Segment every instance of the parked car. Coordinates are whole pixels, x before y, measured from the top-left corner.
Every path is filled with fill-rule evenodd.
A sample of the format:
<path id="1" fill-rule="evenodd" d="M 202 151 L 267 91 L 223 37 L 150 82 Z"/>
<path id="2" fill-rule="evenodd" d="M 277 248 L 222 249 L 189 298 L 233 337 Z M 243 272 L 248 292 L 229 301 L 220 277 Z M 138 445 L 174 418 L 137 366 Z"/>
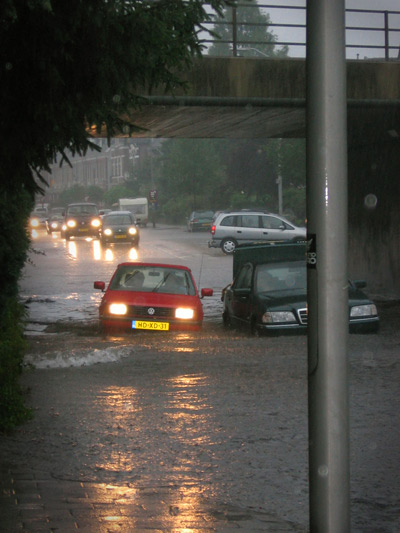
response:
<path id="1" fill-rule="evenodd" d="M 274 246 L 270 259 L 262 258 L 262 249 L 250 251 L 250 261 L 244 262 L 245 254 L 239 259 L 235 277 L 232 283 L 223 289 L 222 293 L 223 307 L 223 321 L 225 326 L 246 326 L 252 333 L 294 331 L 306 331 L 307 325 L 307 280 L 305 256 L 305 248 L 302 244 Z M 379 327 L 379 319 L 376 306 L 361 289 L 367 285 L 364 281 L 349 281 L 348 288 L 349 303 L 348 310 L 350 332 L 376 332 Z"/>
<path id="2" fill-rule="evenodd" d="M 213 218 L 214 212 L 209 210 L 210 211 L 193 211 L 187 220 L 187 228 L 189 232 L 198 231 L 202 230 L 206 231 L 210 230 Z"/>
<path id="3" fill-rule="evenodd" d="M 120 242 L 124 243 L 129 242 L 134 246 L 138 246 L 140 238 L 139 229 L 136 224 L 134 215 L 128 211 L 111 211 L 103 216 L 99 235 L 102 244 Z"/>
<path id="4" fill-rule="evenodd" d="M 69 241 L 71 237 L 94 237 L 98 239 L 101 222 L 98 212 L 97 204 L 92 203 L 72 203 L 67 206 L 63 224 L 61 230 L 61 237 Z"/>
<path id="5" fill-rule="evenodd" d="M 94 281 L 94 288 L 105 292 L 100 305 L 99 314 L 101 328 L 105 331 L 118 329 L 127 330 L 146 330 L 157 331 L 180 330 L 198 330 L 202 327 L 203 315 L 203 310 L 200 296 L 190 269 L 184 266 L 155 263 L 126 262 L 119 265 L 113 275 L 106 291 L 104 281 Z M 213 289 L 201 289 L 201 298 L 213 295 Z"/>
<path id="6" fill-rule="evenodd" d="M 295 242 L 305 240 L 306 236 L 306 228 L 296 226 L 283 217 L 266 211 L 259 211 L 242 210 L 238 211 L 229 211 L 221 212 L 217 217 L 211 227 L 212 239 L 208 242 L 208 246 L 217 248 L 220 247 L 225 254 L 232 254 L 238 244 L 250 243 L 254 242 L 289 241 Z"/>

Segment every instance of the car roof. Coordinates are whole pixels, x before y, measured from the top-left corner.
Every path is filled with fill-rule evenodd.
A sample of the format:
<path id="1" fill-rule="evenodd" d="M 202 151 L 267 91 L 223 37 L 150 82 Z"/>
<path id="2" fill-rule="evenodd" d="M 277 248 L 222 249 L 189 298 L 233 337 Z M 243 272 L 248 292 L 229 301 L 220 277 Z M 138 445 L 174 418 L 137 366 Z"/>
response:
<path id="1" fill-rule="evenodd" d="M 171 264 L 163 263 L 141 262 L 124 262 L 119 264 L 117 268 L 118 268 L 122 266 L 129 266 L 136 267 L 134 266 L 156 267 L 171 268 L 185 270 L 191 272 L 191 270 L 189 267 L 182 265 Z"/>
<path id="2" fill-rule="evenodd" d="M 218 216 L 226 214 L 236 214 L 251 213 L 255 213 L 270 214 L 274 215 L 275 214 L 265 209 L 252 209 L 242 208 L 244 209 L 226 210 L 222 211 L 218 213 Z M 279 216 L 281 215 L 277 215 L 275 216 Z"/>
<path id="3" fill-rule="evenodd" d="M 93 205 L 97 207 L 97 206 L 98 205 L 93 202 L 73 202 L 75 203 L 71 203 L 66 207 L 81 205 Z"/>
<path id="4" fill-rule="evenodd" d="M 115 215 L 133 215 L 130 211 L 124 210 L 118 211 L 120 210 L 114 210 L 116 211 L 111 211 L 106 213 L 106 216 Z"/>

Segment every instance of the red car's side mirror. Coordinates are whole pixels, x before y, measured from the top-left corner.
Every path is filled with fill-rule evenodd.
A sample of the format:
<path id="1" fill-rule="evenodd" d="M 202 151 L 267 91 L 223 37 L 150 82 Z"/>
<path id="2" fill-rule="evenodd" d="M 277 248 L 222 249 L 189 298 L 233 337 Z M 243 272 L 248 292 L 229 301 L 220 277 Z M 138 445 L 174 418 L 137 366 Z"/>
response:
<path id="1" fill-rule="evenodd" d="M 104 291 L 105 289 L 105 282 L 101 281 L 95 281 L 94 284 L 94 288 L 97 289 Z"/>
<path id="2" fill-rule="evenodd" d="M 209 288 L 204 288 L 202 289 L 201 290 L 201 296 L 202 298 L 206 296 L 212 296 L 213 294 L 213 289 Z"/>

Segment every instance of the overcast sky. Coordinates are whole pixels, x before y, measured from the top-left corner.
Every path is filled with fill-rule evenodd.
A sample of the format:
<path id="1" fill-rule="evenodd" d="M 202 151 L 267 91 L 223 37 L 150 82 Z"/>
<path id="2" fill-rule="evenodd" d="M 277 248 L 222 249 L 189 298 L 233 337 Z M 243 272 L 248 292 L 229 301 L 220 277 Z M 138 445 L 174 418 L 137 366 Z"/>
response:
<path id="1" fill-rule="evenodd" d="M 384 13 L 350 13 L 346 15 L 346 26 L 382 28 L 382 31 L 346 31 L 346 45 L 384 45 Z M 264 4 L 281 6 L 281 8 L 267 9 L 272 22 L 278 24 L 288 23 L 305 24 L 305 10 L 291 9 L 281 9 L 288 6 L 306 7 L 306 0 L 258 0 L 258 4 Z M 397 13 L 389 13 L 389 29 L 400 30 L 400 0 L 346 0 L 346 9 L 385 11 L 397 11 Z M 384 49 L 374 48 L 359 48 L 347 47 L 347 59 L 380 58 L 385 56 Z M 281 42 L 305 42 L 305 29 L 285 29 L 276 27 L 272 30 Z M 389 45 L 397 48 L 390 51 L 390 58 L 397 58 L 400 44 L 400 31 L 389 33 Z M 297 56 L 304 57 L 305 53 L 305 47 L 291 46 L 289 56 L 293 57 Z"/>

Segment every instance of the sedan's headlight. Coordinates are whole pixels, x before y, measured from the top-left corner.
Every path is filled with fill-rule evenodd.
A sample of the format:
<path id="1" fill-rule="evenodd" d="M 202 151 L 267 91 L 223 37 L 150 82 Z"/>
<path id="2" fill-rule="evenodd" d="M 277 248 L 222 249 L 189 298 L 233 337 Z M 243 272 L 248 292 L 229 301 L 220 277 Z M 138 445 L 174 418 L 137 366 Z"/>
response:
<path id="1" fill-rule="evenodd" d="M 127 310 L 128 310 L 127 306 L 124 304 L 112 303 L 114 304 L 110 304 L 109 309 L 110 314 L 119 315 L 123 315 L 127 314 Z"/>
<path id="2" fill-rule="evenodd" d="M 101 225 L 101 221 L 98 219 L 93 219 L 91 222 L 91 224 L 92 226 L 97 228 L 98 227 Z"/>
<path id="3" fill-rule="evenodd" d="M 137 233 L 137 229 L 135 227 L 131 227 L 128 229 L 128 233 L 132 235 L 138 234 Z"/>
<path id="4" fill-rule="evenodd" d="M 30 220 L 32 221 L 30 222 L 32 227 L 36 227 L 35 228 L 39 226 L 39 219 L 35 218 Z"/>
<path id="5" fill-rule="evenodd" d="M 109 228 L 108 228 L 104 230 L 104 234 L 108 236 L 111 236 L 112 234 L 112 230 Z"/>
<path id="6" fill-rule="evenodd" d="M 350 313 L 350 317 L 360 317 L 377 316 L 377 309 L 375 304 L 366 304 L 364 305 L 352 306 Z"/>
<path id="7" fill-rule="evenodd" d="M 262 323 L 295 323 L 296 321 L 295 317 L 293 313 L 289 311 L 270 311 L 263 314 L 262 319 Z"/>
<path id="8" fill-rule="evenodd" d="M 58 223 L 56 222 L 52 222 L 51 225 L 52 228 L 55 229 L 58 227 Z"/>
<path id="9" fill-rule="evenodd" d="M 177 308 L 175 311 L 175 317 L 181 319 L 192 319 L 194 316 L 194 310 L 189 308 Z"/>
<path id="10" fill-rule="evenodd" d="M 74 220 L 71 219 L 67 221 L 67 226 L 71 228 L 73 228 L 77 225 L 75 220 Z"/>

